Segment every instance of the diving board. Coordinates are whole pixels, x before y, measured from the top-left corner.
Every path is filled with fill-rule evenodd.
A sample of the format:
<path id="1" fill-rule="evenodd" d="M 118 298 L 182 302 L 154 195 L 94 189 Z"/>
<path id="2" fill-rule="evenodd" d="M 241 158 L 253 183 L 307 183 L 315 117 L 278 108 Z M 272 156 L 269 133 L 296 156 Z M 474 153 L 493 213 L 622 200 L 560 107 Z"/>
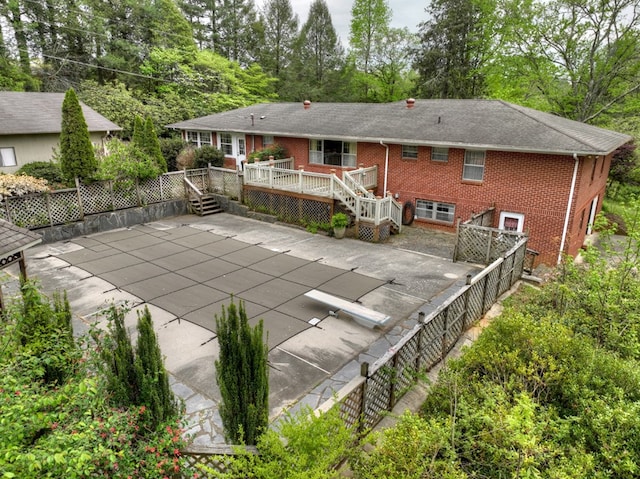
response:
<path id="1" fill-rule="evenodd" d="M 364 326 L 371 328 L 385 325 L 392 317 L 373 310 L 359 304 L 348 301 L 318 290 L 314 289 L 304 293 L 304 296 L 324 304 L 338 310 L 342 311 L 351 316 L 355 321 Z"/>

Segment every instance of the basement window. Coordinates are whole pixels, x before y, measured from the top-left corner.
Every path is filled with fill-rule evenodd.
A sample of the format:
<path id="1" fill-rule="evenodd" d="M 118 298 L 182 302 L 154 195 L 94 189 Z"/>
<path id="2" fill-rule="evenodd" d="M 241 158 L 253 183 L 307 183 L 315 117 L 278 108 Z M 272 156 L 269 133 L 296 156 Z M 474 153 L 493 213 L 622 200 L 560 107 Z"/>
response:
<path id="1" fill-rule="evenodd" d="M 418 199 L 416 202 L 416 218 L 445 222 L 451 224 L 454 222 L 455 214 L 455 205 L 447 203 Z"/>

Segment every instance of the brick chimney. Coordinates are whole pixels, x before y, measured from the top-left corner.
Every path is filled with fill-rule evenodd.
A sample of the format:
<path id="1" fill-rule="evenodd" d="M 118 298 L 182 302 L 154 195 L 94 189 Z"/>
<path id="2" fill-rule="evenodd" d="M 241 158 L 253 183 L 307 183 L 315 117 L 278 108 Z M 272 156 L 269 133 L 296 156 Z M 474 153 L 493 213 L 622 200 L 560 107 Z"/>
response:
<path id="1" fill-rule="evenodd" d="M 415 99 L 414 98 L 410 98 L 406 100 L 406 106 L 408 109 L 412 109 L 414 107 L 415 103 Z"/>
<path id="2" fill-rule="evenodd" d="M 306 99 L 303 103 L 304 109 L 306 110 L 310 108 L 311 106 L 311 101 L 307 100 Z"/>

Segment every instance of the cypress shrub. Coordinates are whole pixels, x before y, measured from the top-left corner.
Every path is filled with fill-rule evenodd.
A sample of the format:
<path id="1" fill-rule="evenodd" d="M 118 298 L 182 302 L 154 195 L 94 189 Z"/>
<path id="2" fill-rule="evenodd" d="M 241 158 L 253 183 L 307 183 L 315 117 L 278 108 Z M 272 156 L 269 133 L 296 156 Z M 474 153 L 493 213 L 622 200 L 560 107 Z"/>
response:
<path id="1" fill-rule="evenodd" d="M 169 378 L 164 365 L 150 313 L 145 305 L 144 313 L 138 315 L 138 321 L 137 325 L 138 335 L 136 349 L 135 367 L 140 391 L 139 405 L 144 405 L 150 410 L 149 418 L 152 429 L 156 429 L 159 424 L 178 415 L 179 411 L 174 394 L 169 385 Z"/>
<path id="2" fill-rule="evenodd" d="M 73 89 L 70 89 L 66 92 L 62 107 L 62 121 L 60 139 L 60 164 L 62 171 L 66 178 L 71 180 L 76 177 L 83 178 L 89 178 L 93 175 L 97 168 L 97 162 L 89 134 L 87 125 L 78 99 Z"/>
<path id="3" fill-rule="evenodd" d="M 167 172 L 167 162 L 164 157 L 161 149 L 159 139 L 156 133 L 151 117 L 147 117 L 144 124 L 143 135 L 143 150 L 150 155 L 159 168 L 162 173 Z"/>
<path id="4" fill-rule="evenodd" d="M 124 407 L 138 404 L 139 390 L 134 360 L 134 353 L 130 337 L 124 324 L 125 310 L 112 306 L 108 309 L 109 333 L 106 337 L 101 349 L 106 368 L 105 373 L 108 390 L 111 394 L 111 401 L 117 406 Z"/>
<path id="5" fill-rule="evenodd" d="M 168 374 L 165 368 L 149 310 L 145 307 L 144 312 L 138 315 L 138 336 L 135 349 L 132 345 L 131 339 L 124 324 L 125 310 L 112 306 L 109 311 L 110 326 L 108 335 L 102 343 L 102 355 L 106 368 L 107 388 L 111 394 L 111 401 L 118 407 L 145 406 L 145 418 L 150 429 L 155 430 L 159 424 L 177 417 L 182 412 L 170 387 Z"/>
<path id="6" fill-rule="evenodd" d="M 233 300 L 227 309 L 223 307 L 221 316 L 216 315 L 217 332 L 220 351 L 219 358 L 215 363 L 216 369 L 216 377 L 222 398 L 219 410 L 223 423 L 226 439 L 229 443 L 255 445 L 261 434 L 266 430 L 268 423 L 268 347 L 263 338 L 263 324 L 262 320 L 253 328 L 249 325 L 243 302 L 237 308 Z"/>

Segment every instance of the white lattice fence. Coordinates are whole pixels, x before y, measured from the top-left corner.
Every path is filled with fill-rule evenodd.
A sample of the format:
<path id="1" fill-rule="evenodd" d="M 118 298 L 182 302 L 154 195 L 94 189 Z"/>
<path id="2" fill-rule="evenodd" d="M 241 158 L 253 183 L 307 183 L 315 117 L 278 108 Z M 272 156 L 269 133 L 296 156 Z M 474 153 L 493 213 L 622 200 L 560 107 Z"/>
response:
<path id="1" fill-rule="evenodd" d="M 459 224 L 456 245 L 454 251 L 454 261 L 464 261 L 482 264 L 489 264 L 498 258 L 504 256 L 506 252 L 512 249 L 525 234 L 516 232 L 503 230 L 470 224 Z"/>

